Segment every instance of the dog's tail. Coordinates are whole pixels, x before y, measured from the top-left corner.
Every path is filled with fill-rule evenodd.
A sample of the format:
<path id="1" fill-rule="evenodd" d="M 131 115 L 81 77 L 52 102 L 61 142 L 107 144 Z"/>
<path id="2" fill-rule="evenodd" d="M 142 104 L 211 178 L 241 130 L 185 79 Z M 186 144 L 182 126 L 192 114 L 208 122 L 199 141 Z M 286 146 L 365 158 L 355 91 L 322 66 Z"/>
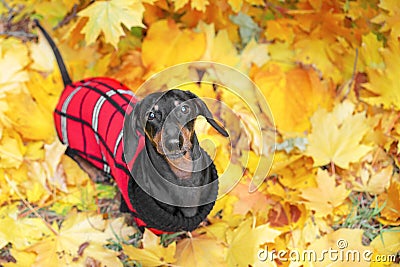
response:
<path id="1" fill-rule="evenodd" d="M 53 40 L 36 18 L 34 22 L 43 34 L 51 47 L 55 56 L 62 78 L 64 85 L 65 86 L 66 86 L 72 83 L 71 79 L 69 75 L 63 60 L 61 54 Z"/>

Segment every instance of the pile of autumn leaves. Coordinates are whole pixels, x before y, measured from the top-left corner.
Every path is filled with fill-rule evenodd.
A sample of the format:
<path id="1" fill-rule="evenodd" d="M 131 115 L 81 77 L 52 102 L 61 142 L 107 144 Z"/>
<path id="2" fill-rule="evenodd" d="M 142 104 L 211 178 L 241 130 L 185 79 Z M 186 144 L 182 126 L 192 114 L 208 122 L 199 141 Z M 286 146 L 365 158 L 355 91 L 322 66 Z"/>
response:
<path id="1" fill-rule="evenodd" d="M 0 266 L 119 266 L 140 263 L 144 266 L 172 265 L 183 266 L 327 266 L 329 259 L 322 262 L 287 262 L 280 260 L 262 262 L 257 259 L 257 251 L 261 248 L 281 250 L 336 249 L 339 238 L 348 240 L 348 249 L 371 250 L 374 256 L 394 254 L 400 250 L 400 218 L 400 84 L 397 79 L 400 62 L 400 24 L 396 18 L 400 15 L 400 3 L 394 0 L 368 1 L 343 1 L 302 0 L 295 4 L 285 4 L 281 1 L 204 1 L 200 0 L 152 1 L 97 1 L 81 7 L 77 1 L 31 1 L 29 6 L 23 1 L 14 1 L 12 6 L 1 6 L 0 12 L 7 14 L 18 11 L 15 20 L 28 16 L 40 17 L 48 29 L 57 26 L 52 32 L 75 80 L 91 76 L 113 76 L 135 90 L 152 74 L 178 63 L 200 60 L 214 61 L 234 67 L 246 74 L 256 83 L 270 106 L 277 130 L 277 146 L 273 165 L 268 177 L 255 193 L 248 194 L 248 186 L 260 157 L 257 148 L 261 142 L 252 131 L 257 122 L 246 106 L 225 96 L 222 88 L 193 85 L 196 94 L 222 100 L 245 121 L 244 128 L 235 129 L 249 134 L 251 150 L 240 151 L 250 159 L 234 163 L 239 174 L 244 170 L 243 178 L 231 192 L 218 200 L 208 219 L 209 223 L 183 238 L 162 237 L 167 246 L 160 245 L 160 238 L 147 231 L 138 244 L 136 229 L 126 225 L 121 217 L 107 219 L 96 211 L 111 212 L 114 207 L 100 207 L 101 199 L 114 199 L 115 188 L 92 184 L 75 163 L 63 155 L 65 149 L 56 138 L 52 120 L 52 111 L 63 87 L 50 48 L 40 35 L 38 42 L 23 42 L 13 37 L 0 39 L 0 247 Z M 370 209 L 380 211 L 367 223 L 379 225 L 383 230 L 374 240 L 362 243 L 363 229 L 332 229 L 355 216 L 358 206 L 350 200 L 351 196 L 369 200 Z M 217 150 L 215 161 L 220 174 L 229 160 L 229 141 L 211 133 L 202 137 L 213 141 Z M 219 114 L 228 129 L 234 129 L 236 120 Z M 350 266 L 370 266 L 367 261 L 352 262 Z M 389 266 L 389 262 L 381 263 L 374 262 L 372 266 Z"/>

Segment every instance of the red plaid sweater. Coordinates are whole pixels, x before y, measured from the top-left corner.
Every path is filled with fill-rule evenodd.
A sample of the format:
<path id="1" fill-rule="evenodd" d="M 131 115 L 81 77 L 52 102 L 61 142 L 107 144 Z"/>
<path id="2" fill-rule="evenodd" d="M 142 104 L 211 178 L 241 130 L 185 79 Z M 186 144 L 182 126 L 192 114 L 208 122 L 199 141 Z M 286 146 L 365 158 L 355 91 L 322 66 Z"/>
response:
<path id="1" fill-rule="evenodd" d="M 62 94 L 56 107 L 54 114 L 56 129 L 59 137 L 63 144 L 67 145 L 72 151 L 88 161 L 114 178 L 121 193 L 129 209 L 134 213 L 136 213 L 130 201 L 128 193 L 128 185 L 130 174 L 128 167 L 132 167 L 138 155 L 142 150 L 144 146 L 144 136 L 140 134 L 138 149 L 134 157 L 127 164 L 124 160 L 123 147 L 123 124 L 125 115 L 131 113 L 133 108 L 130 103 L 134 104 L 138 101 L 134 94 L 125 86 L 116 80 L 109 78 L 90 78 L 67 85 Z M 135 219 L 138 226 L 146 226 L 145 222 L 135 216 Z M 159 235 L 164 232 L 156 229 L 149 229 Z"/>

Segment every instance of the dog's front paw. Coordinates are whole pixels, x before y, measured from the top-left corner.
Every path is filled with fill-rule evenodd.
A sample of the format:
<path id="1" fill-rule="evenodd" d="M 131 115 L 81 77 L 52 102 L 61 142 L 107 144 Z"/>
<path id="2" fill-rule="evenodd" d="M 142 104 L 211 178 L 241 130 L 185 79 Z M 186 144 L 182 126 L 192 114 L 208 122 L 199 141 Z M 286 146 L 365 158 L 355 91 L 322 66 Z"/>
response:
<path id="1" fill-rule="evenodd" d="M 198 210 L 198 207 L 181 207 L 180 209 L 184 216 L 187 217 L 192 217 L 196 215 Z"/>

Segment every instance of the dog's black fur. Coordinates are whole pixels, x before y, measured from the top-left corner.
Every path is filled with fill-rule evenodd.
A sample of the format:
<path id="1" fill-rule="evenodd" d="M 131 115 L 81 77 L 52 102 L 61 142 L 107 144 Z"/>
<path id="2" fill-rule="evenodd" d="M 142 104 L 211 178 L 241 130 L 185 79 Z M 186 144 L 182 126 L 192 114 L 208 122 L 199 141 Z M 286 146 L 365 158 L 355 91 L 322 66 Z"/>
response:
<path id="1" fill-rule="evenodd" d="M 124 151 L 127 156 L 131 159 L 136 151 L 135 145 L 138 141 L 131 138 L 136 130 L 142 131 L 145 129 L 142 133 L 146 135 L 145 143 L 146 153 L 141 153 L 131 171 L 133 175 L 146 181 L 148 189 L 157 186 L 152 184 L 155 180 L 165 179 L 172 183 L 182 186 L 189 187 L 196 187 L 208 184 L 212 182 L 212 177 L 210 168 L 214 168 L 205 152 L 200 146 L 194 128 L 194 121 L 196 117 L 200 115 L 204 116 L 213 127 L 224 136 L 228 136 L 227 132 L 214 121 L 211 113 L 203 101 L 191 92 L 173 89 L 164 93 L 155 93 L 148 96 L 136 105 L 136 111 L 129 117 L 125 123 L 124 133 L 126 134 Z M 167 152 L 171 151 L 185 154 L 179 158 L 186 156 L 187 161 L 193 161 L 200 158 L 202 160 L 192 167 L 189 178 L 182 178 L 184 171 L 181 170 L 178 175 L 171 171 L 171 164 L 169 164 L 169 157 L 162 152 L 157 150 L 157 146 L 154 142 L 155 137 L 163 131 L 163 129 L 167 129 L 161 144 L 162 148 L 168 147 L 168 142 L 175 139 L 179 139 L 174 143 L 176 147 L 169 145 L 170 149 L 163 149 Z M 193 203 L 208 202 L 208 192 L 199 190 L 200 191 L 192 191 L 190 198 L 192 204 L 187 204 L 187 207 L 175 207 L 158 201 L 159 205 L 166 209 L 171 213 L 181 212 L 187 217 L 193 217 L 197 212 L 198 207 L 194 206 Z M 176 138 L 181 136 L 181 132 L 180 127 L 185 127 L 190 135 L 188 144 L 185 146 L 184 138 Z M 182 192 L 176 192 L 173 196 L 177 198 L 182 197 Z M 147 120 L 152 111 L 155 116 L 152 120 Z M 158 173 L 163 175 L 156 179 Z M 181 112 L 184 107 L 185 113 Z M 147 168 L 154 165 L 154 168 Z M 186 166 L 176 166 L 183 168 Z M 141 171 L 146 168 L 145 172 Z M 158 109 L 154 110 L 156 106 Z"/>
<path id="2" fill-rule="evenodd" d="M 189 218 L 193 218 L 200 214 L 204 217 L 204 212 L 208 213 L 213 205 L 200 204 L 214 202 L 216 197 L 218 185 L 212 187 L 214 192 L 190 190 L 190 187 L 196 187 L 208 184 L 217 179 L 216 170 L 211 160 L 206 153 L 200 146 L 194 128 L 194 122 L 197 116 L 202 115 L 218 132 L 227 137 L 228 133 L 216 123 L 204 102 L 191 92 L 174 89 L 166 92 L 150 94 L 135 105 L 134 111 L 125 119 L 124 130 L 124 152 L 127 162 L 136 154 L 138 139 L 137 131 L 145 136 L 145 148 L 138 156 L 133 167 L 130 171 L 135 179 L 129 179 L 129 196 L 132 204 L 139 214 L 148 212 L 136 201 L 140 201 L 135 194 L 142 193 L 143 186 L 150 191 L 145 193 L 155 193 L 155 198 L 149 198 L 159 207 L 169 215 Z M 59 51 L 51 38 L 37 20 L 36 25 L 43 33 L 53 50 L 61 72 L 64 84 L 69 85 L 71 81 Z M 71 155 L 86 172 L 95 174 L 90 177 L 95 176 L 102 171 L 97 169 L 93 172 L 88 162 L 76 155 Z M 187 193 L 181 191 L 181 187 L 175 191 L 166 187 L 162 181 L 167 181 L 173 184 L 187 188 Z M 177 205 L 166 203 L 165 198 L 173 200 L 171 202 L 176 203 L 175 198 L 181 198 L 181 202 L 190 199 L 190 203 Z M 128 211 L 124 202 L 120 210 Z M 142 194 L 143 198 L 148 198 L 147 194 Z M 159 198 L 157 192 L 163 194 Z"/>

